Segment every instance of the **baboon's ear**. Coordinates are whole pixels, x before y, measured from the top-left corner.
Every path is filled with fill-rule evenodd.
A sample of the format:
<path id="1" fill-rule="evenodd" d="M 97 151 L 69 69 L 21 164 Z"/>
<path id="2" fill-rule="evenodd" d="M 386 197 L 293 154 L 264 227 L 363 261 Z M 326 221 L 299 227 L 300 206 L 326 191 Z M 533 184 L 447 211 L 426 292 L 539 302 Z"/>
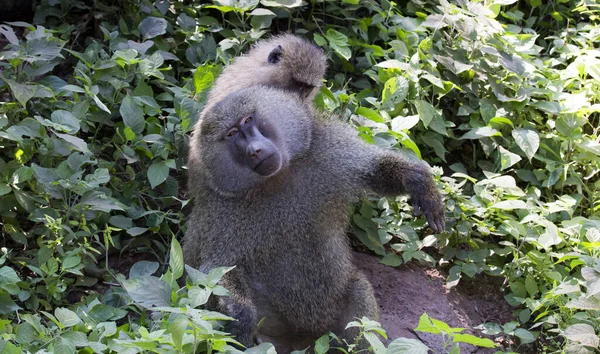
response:
<path id="1" fill-rule="evenodd" d="M 269 53 L 268 58 L 268 63 L 273 64 L 275 64 L 279 62 L 280 61 L 283 54 L 283 48 L 280 46 L 282 45 L 279 45 L 276 47 Z"/>

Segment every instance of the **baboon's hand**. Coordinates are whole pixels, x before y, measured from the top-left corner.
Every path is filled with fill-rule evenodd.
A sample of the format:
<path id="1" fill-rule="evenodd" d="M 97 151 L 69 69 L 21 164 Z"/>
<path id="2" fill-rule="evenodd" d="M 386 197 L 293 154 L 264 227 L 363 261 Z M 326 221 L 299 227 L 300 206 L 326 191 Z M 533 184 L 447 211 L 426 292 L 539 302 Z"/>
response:
<path id="1" fill-rule="evenodd" d="M 441 233 L 445 227 L 445 207 L 440 193 L 436 189 L 432 191 L 416 195 L 412 195 L 414 211 L 415 216 L 425 215 L 431 229 L 436 233 Z"/>

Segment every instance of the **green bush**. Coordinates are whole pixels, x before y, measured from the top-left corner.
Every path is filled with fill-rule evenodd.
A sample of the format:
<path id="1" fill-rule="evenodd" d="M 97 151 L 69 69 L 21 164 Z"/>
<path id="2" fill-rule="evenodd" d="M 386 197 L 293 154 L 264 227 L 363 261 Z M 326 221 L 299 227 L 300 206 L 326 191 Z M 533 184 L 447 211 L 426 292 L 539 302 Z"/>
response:
<path id="1" fill-rule="evenodd" d="M 327 83 L 316 98 L 317 106 L 355 124 L 361 137 L 377 145 L 402 149 L 431 163 L 446 198 L 448 218 L 447 233 L 431 236 L 422 218 L 414 219 L 406 199 L 366 199 L 357 205 L 353 218 L 354 235 L 392 267 L 415 259 L 448 269 L 448 287 L 481 273 L 505 278 L 505 300 L 514 307 L 514 322 L 485 325 L 484 334 L 516 336 L 521 344 L 534 343 L 534 350 L 591 353 L 599 351 L 600 317 L 600 135 L 600 61 L 597 2 L 593 0 L 544 2 L 538 0 L 432 1 L 401 2 L 342 0 L 263 0 L 199 2 L 132 0 L 95 2 L 42 0 L 37 8 L 33 24 L 14 22 L 0 26 L 6 44 L 0 58 L 0 211 L 3 239 L 0 261 L 0 352 L 60 352 L 160 351 L 208 352 L 221 350 L 234 339 L 217 329 L 224 316 L 198 309 L 210 294 L 225 295 L 225 290 L 215 286 L 220 274 L 190 274 L 183 289 L 176 284 L 184 271 L 175 240 L 182 235 L 187 196 L 184 182 L 187 136 L 221 67 L 270 32 L 289 31 L 306 36 L 325 49 L 329 57 Z M 126 253 L 159 262 L 140 261 L 129 271 L 131 280 L 115 275 L 108 262 Z M 375 340 L 379 329 L 368 322 L 357 322 L 377 352 L 386 352 Z M 162 298 L 147 299 L 137 289 L 151 286 L 161 289 Z M 156 304 L 162 306 L 149 317 L 143 308 Z M 103 281 L 116 286 L 99 295 Z M 387 352 L 402 353 L 397 345 Z M 150 276 L 161 268 L 161 278 Z"/>

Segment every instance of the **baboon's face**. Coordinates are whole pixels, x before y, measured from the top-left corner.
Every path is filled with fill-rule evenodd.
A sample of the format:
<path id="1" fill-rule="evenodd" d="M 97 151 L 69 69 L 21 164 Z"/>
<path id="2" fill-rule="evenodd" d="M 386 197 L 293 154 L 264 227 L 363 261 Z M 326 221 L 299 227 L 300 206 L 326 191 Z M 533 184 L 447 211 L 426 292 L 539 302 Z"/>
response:
<path id="1" fill-rule="evenodd" d="M 206 112 L 200 124 L 198 156 L 202 162 L 202 168 L 209 178 L 213 187 L 219 191 L 236 192 L 247 190 L 268 180 L 290 166 L 293 161 L 304 154 L 310 146 L 312 120 L 295 95 L 284 91 L 266 87 L 253 87 L 237 91 L 229 95 Z"/>
<path id="2" fill-rule="evenodd" d="M 235 163 L 247 168 L 259 175 L 266 177 L 271 176 L 280 171 L 283 161 L 283 157 L 281 152 L 277 145 L 279 141 L 276 130 L 263 118 L 254 112 L 251 114 L 240 118 L 228 129 L 223 138 L 226 144 L 229 155 Z"/>

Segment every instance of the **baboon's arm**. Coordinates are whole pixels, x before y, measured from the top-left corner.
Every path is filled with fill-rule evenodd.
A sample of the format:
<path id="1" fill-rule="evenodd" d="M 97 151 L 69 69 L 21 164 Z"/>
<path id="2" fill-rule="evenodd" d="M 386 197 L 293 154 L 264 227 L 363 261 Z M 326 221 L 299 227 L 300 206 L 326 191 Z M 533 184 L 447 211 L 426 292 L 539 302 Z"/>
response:
<path id="1" fill-rule="evenodd" d="M 314 141 L 316 141 L 314 159 L 322 164 L 328 171 L 332 172 L 333 183 L 332 188 L 353 194 L 359 194 L 365 191 L 384 196 L 397 196 L 403 194 L 409 194 L 412 199 L 415 215 L 425 215 L 431 228 L 437 233 L 442 232 L 445 225 L 444 205 L 439 191 L 432 176 L 430 167 L 422 161 L 405 157 L 402 153 L 378 147 L 364 142 L 357 136 L 356 131 L 347 125 L 333 119 L 320 121 L 316 128 Z"/>
<path id="2" fill-rule="evenodd" d="M 377 149 L 381 151 L 374 158 L 373 164 L 365 172 L 365 181 L 368 187 L 375 193 L 386 196 L 396 196 L 402 194 L 409 194 L 411 198 L 414 209 L 414 214 L 418 216 L 424 214 L 431 228 L 435 233 L 439 233 L 443 231 L 445 226 L 445 219 L 444 206 L 440 192 L 439 192 L 432 176 L 430 167 L 426 163 L 419 161 L 411 161 L 404 157 L 399 153 Z"/>
<path id="3" fill-rule="evenodd" d="M 231 292 L 231 296 L 222 296 L 218 298 L 219 310 L 229 316 L 234 317 L 237 321 L 228 322 L 227 331 L 234 335 L 236 339 L 246 347 L 250 347 L 254 345 L 254 338 L 257 322 L 257 315 L 256 308 L 251 298 L 250 288 L 244 276 L 242 269 L 237 268 L 224 275 L 220 283 Z"/>

